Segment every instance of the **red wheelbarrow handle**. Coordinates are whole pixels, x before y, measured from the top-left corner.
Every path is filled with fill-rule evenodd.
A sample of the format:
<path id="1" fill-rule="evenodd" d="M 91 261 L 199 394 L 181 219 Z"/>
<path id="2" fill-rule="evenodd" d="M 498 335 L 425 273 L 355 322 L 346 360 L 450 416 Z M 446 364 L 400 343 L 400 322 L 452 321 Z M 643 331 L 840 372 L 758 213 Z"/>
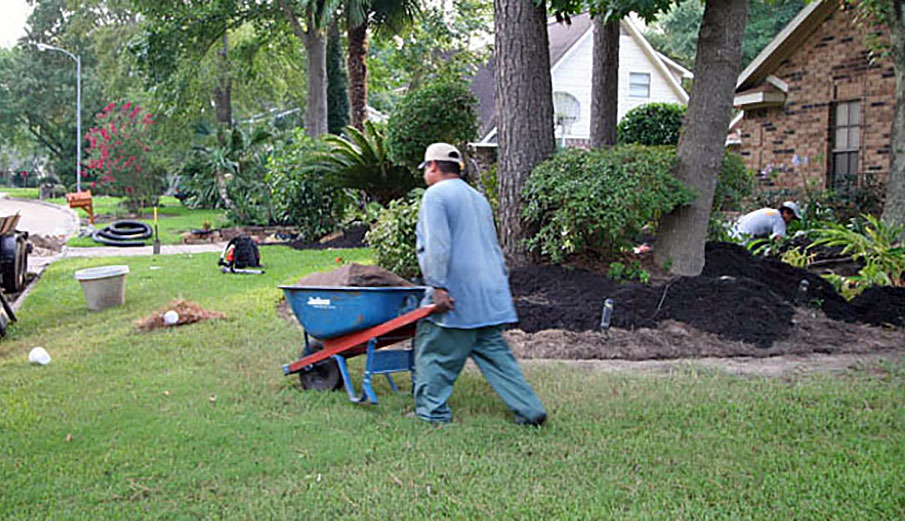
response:
<path id="1" fill-rule="evenodd" d="M 324 348 L 283 367 L 284 374 L 287 375 L 298 372 L 306 367 L 365 343 L 374 338 L 383 336 L 410 325 L 431 314 L 436 310 L 436 305 L 427 305 L 404 314 L 391 320 L 364 330 L 358 331 L 327 340 L 323 340 Z"/>

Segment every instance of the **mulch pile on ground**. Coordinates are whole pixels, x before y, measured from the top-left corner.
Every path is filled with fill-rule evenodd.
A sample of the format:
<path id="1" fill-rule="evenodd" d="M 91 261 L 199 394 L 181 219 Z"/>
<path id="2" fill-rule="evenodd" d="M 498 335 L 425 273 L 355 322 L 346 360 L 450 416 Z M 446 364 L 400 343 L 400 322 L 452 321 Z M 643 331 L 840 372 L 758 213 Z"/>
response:
<path id="1" fill-rule="evenodd" d="M 324 249 L 359 248 L 366 247 L 365 239 L 365 235 L 370 228 L 366 225 L 361 224 L 350 227 L 337 234 L 332 234 L 318 241 L 309 242 L 301 241 L 293 241 L 287 244 L 294 249 L 302 250 L 309 249 Z"/>
<path id="2" fill-rule="evenodd" d="M 198 322 L 211 319 L 220 319 L 227 316 L 220 312 L 207 310 L 192 302 L 180 299 L 176 299 L 171 302 L 167 306 L 156 311 L 149 316 L 142 319 L 136 324 L 136 328 L 141 331 L 149 331 L 162 328 L 179 326 Z M 175 324 L 167 325 L 164 319 L 164 314 L 171 310 L 176 312 L 179 318 Z"/>
<path id="3" fill-rule="evenodd" d="M 850 304 L 837 294 L 829 283 L 820 277 L 776 260 L 751 256 L 744 248 L 733 244 L 715 243 L 707 245 L 705 270 L 701 276 L 679 278 L 663 285 L 650 287 L 639 284 L 619 284 L 602 275 L 584 270 L 549 266 L 523 268 L 511 271 L 510 280 L 520 320 L 517 328 L 528 333 L 552 329 L 580 332 L 599 330 L 603 300 L 610 297 L 616 302 L 612 323 L 614 327 L 628 330 L 657 328 L 664 321 L 683 323 L 726 340 L 741 342 L 766 349 L 778 340 L 789 336 L 795 322 L 796 307 L 819 308 L 829 319 L 876 324 L 905 325 L 905 288 L 880 288 L 866 291 Z M 808 290 L 804 294 L 800 289 L 802 280 L 808 280 Z"/>

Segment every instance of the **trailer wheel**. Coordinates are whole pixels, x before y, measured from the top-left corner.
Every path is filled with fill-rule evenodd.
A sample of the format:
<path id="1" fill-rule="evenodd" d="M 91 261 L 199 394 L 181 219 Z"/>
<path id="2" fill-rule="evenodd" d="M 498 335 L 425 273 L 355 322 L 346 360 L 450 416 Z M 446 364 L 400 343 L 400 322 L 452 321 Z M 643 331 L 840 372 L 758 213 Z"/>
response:
<path id="1" fill-rule="evenodd" d="M 329 358 L 313 365 L 308 371 L 300 371 L 299 376 L 302 387 L 306 390 L 324 390 L 331 391 L 341 389 L 343 385 L 342 377 L 337 362 L 333 358 Z M 318 340 L 312 339 L 309 343 L 312 354 L 323 349 L 323 343 Z"/>
<path id="2" fill-rule="evenodd" d="M 10 234 L 0 237 L 0 285 L 5 292 L 10 293 L 16 293 L 20 291 L 25 287 L 27 271 L 27 266 L 28 244 L 25 236 L 18 234 Z"/>

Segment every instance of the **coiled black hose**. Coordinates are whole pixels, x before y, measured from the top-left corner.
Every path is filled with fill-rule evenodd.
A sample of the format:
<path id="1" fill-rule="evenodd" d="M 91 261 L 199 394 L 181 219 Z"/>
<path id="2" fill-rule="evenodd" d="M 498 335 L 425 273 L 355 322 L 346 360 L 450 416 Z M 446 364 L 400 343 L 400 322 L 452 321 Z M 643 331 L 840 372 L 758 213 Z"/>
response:
<path id="1" fill-rule="evenodd" d="M 120 220 L 92 233 L 92 238 L 95 242 L 106 245 L 121 247 L 133 247 L 145 245 L 144 239 L 149 239 L 152 235 L 152 230 L 150 225 L 139 221 L 131 220 Z"/>

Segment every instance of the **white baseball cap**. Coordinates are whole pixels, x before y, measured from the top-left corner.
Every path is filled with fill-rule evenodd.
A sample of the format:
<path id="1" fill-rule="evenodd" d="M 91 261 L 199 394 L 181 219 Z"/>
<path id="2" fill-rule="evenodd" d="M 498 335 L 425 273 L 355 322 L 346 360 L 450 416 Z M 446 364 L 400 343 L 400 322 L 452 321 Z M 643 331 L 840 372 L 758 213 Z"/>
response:
<path id="1" fill-rule="evenodd" d="M 780 208 L 785 208 L 792 211 L 797 219 L 801 219 L 802 217 L 799 206 L 795 202 L 791 201 L 784 201 L 780 206 Z"/>
<path id="2" fill-rule="evenodd" d="M 463 172 L 465 168 L 463 157 L 459 150 L 454 146 L 447 143 L 434 143 L 426 148 L 423 162 L 417 167 L 420 169 L 424 168 L 430 161 L 448 161 L 458 163 Z"/>

